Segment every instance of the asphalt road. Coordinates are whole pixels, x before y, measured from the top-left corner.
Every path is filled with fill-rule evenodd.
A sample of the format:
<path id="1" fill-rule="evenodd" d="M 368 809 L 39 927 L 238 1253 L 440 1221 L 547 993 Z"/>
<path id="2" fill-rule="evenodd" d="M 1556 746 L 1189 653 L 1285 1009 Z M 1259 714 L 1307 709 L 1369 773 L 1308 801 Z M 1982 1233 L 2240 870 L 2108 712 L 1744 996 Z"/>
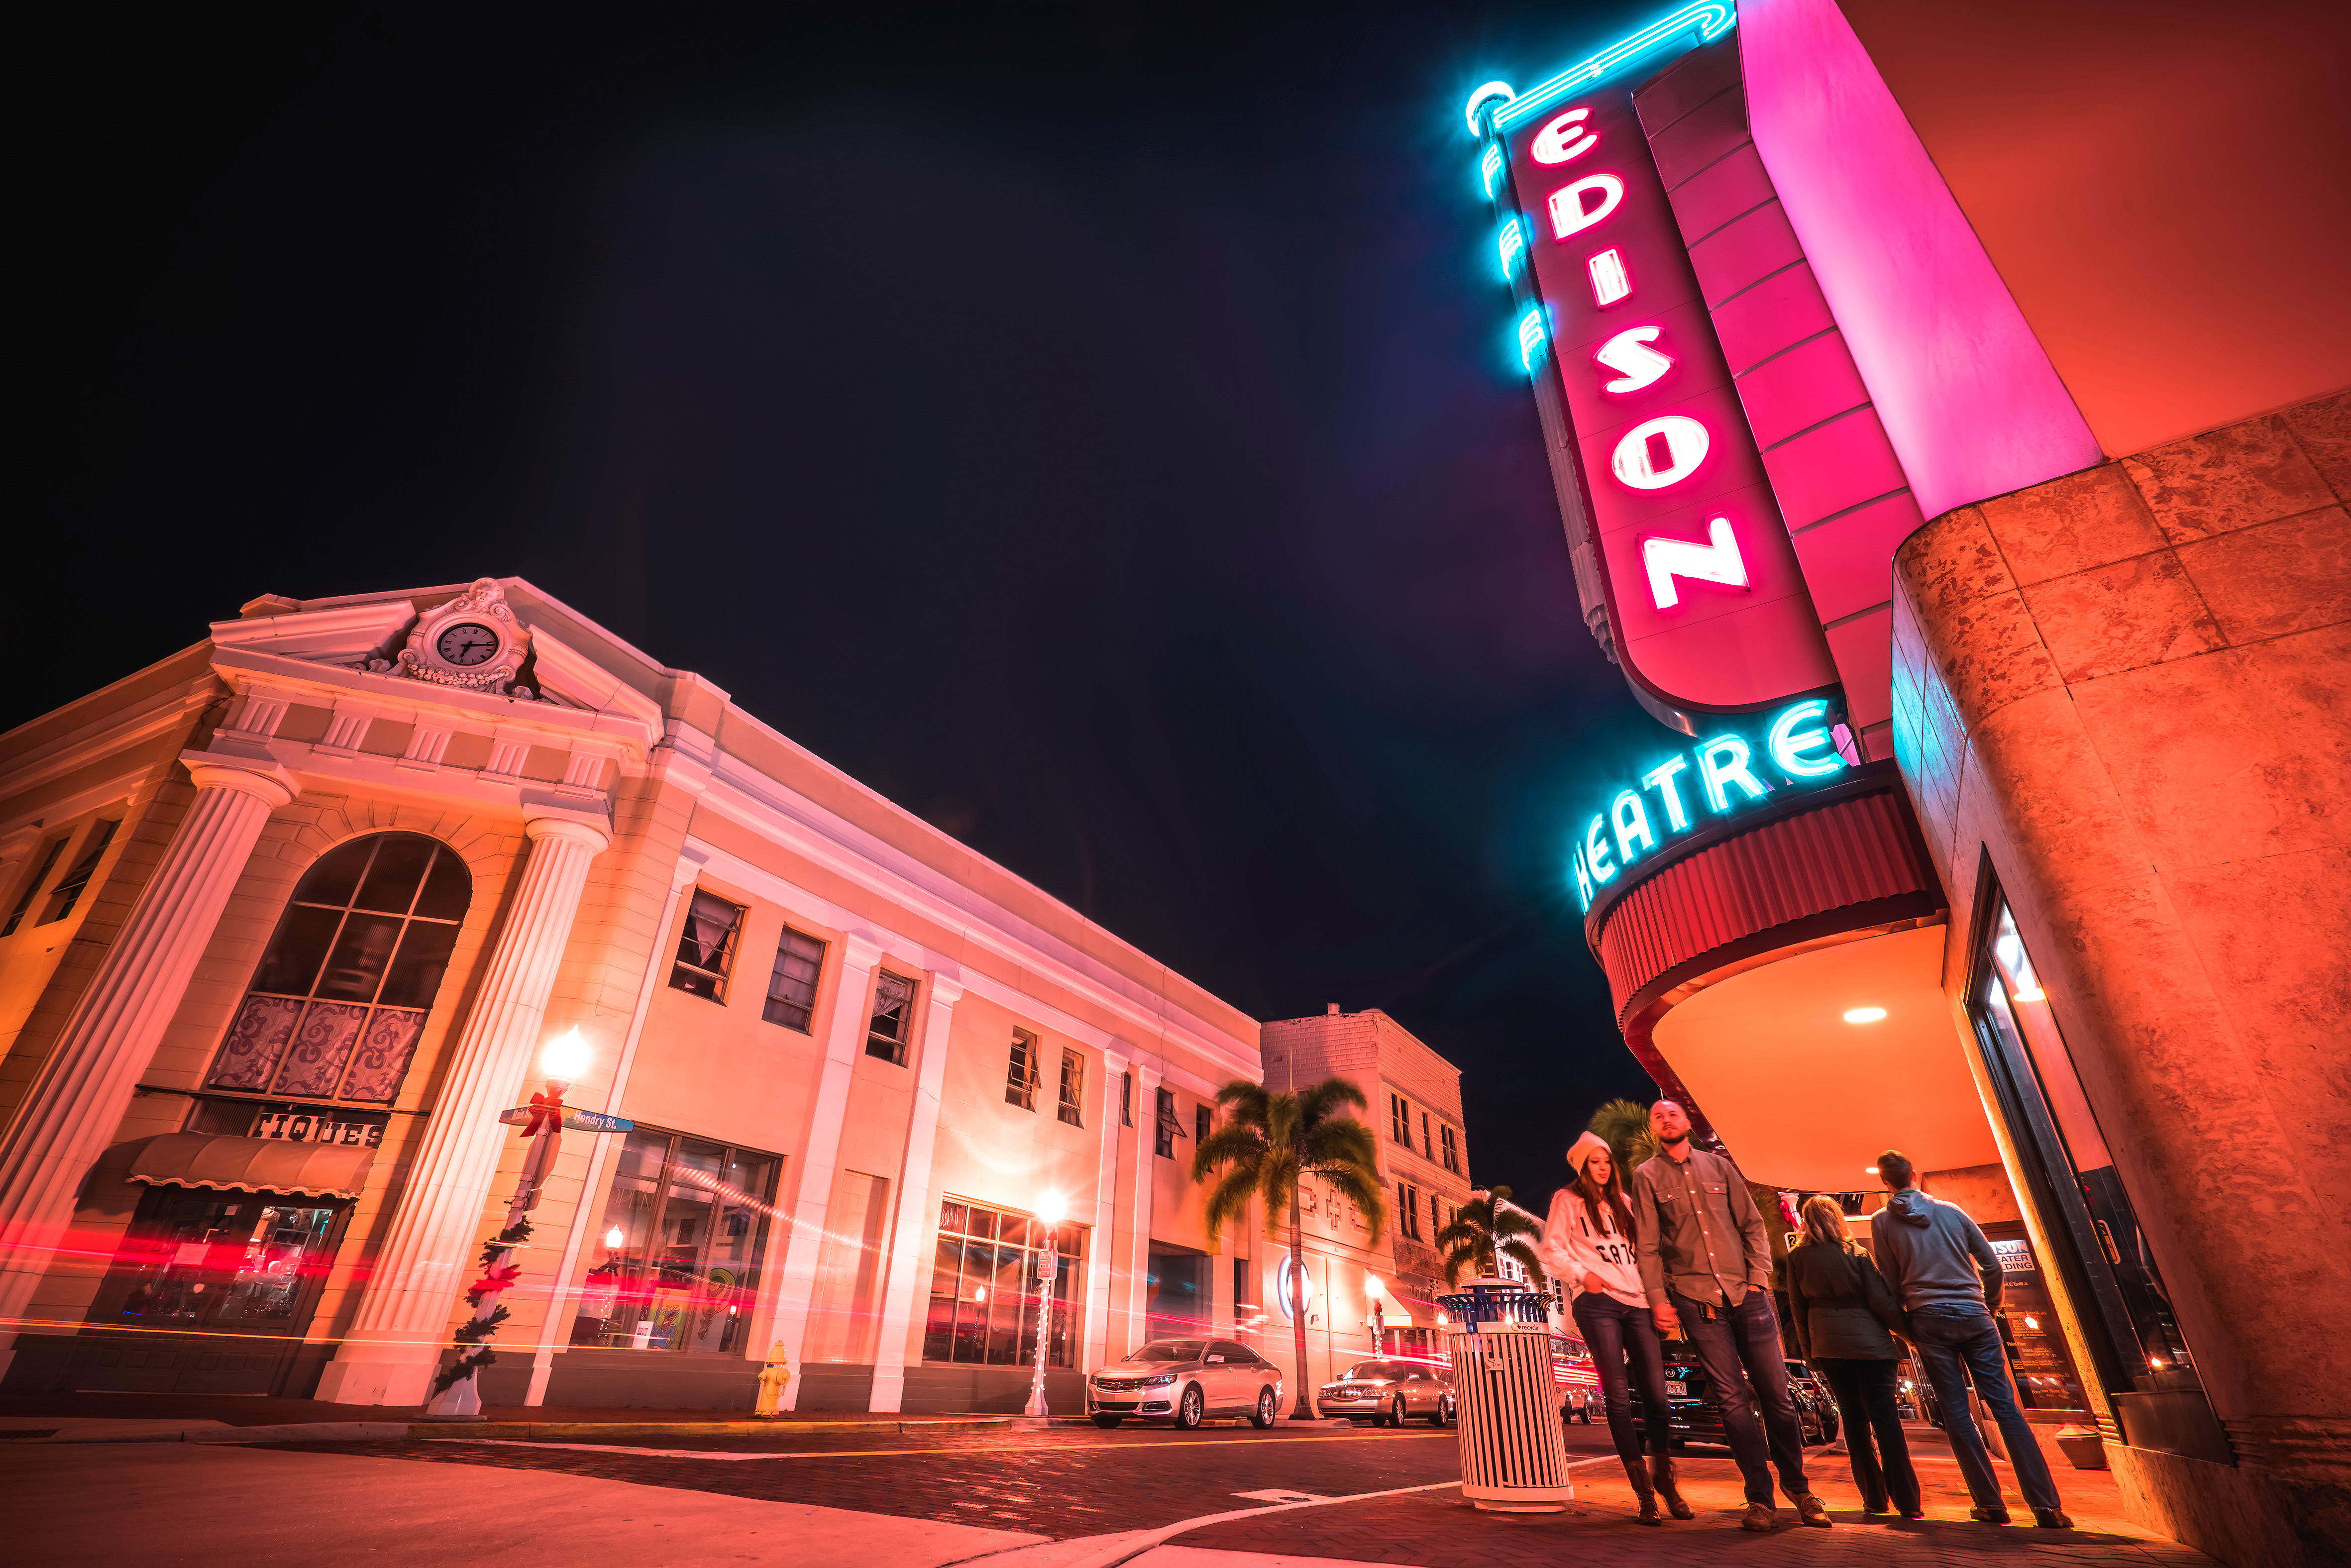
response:
<path id="1" fill-rule="evenodd" d="M 1081 1425 L 1035 1431 L 944 1434 L 935 1437 L 842 1436 L 701 1440 L 673 1445 L 497 1443 L 453 1439 L 302 1447 L 306 1453 L 560 1473 L 569 1476 L 1066 1537 L 1161 1526 L 1269 1500 L 1240 1495 L 1275 1490 L 1324 1497 L 1349 1496 L 1458 1480 L 1457 1435 L 1423 1427 L 1397 1429 L 1284 1424 L 1263 1432 L 1243 1425 L 1211 1426 L 1188 1435 L 1155 1427 L 1103 1432 Z M 1566 1428 L 1572 1459 L 1609 1452 L 1604 1425 Z"/>

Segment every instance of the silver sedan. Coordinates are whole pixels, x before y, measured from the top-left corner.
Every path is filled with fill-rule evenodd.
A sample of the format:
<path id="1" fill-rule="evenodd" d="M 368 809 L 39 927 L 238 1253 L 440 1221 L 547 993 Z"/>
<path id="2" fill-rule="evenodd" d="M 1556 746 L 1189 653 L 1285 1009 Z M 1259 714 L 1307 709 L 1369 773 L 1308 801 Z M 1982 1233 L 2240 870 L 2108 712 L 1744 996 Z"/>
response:
<path id="1" fill-rule="evenodd" d="M 1089 1376 L 1086 1385 L 1087 1412 L 1095 1425 L 1108 1430 L 1130 1420 L 1167 1423 L 1182 1430 L 1196 1429 L 1208 1416 L 1244 1416 L 1259 1429 L 1273 1427 L 1280 1410 L 1282 1382 L 1280 1370 L 1253 1349 L 1237 1341 L 1205 1338 L 1175 1338 L 1152 1341 Z"/>
<path id="2" fill-rule="evenodd" d="M 1324 1416 L 1372 1421 L 1374 1426 L 1401 1426 L 1418 1416 L 1439 1427 L 1451 1425 L 1457 1416 L 1457 1405 L 1449 1368 L 1423 1363 L 1383 1359 L 1359 1362 L 1321 1388 L 1318 1407 Z"/>

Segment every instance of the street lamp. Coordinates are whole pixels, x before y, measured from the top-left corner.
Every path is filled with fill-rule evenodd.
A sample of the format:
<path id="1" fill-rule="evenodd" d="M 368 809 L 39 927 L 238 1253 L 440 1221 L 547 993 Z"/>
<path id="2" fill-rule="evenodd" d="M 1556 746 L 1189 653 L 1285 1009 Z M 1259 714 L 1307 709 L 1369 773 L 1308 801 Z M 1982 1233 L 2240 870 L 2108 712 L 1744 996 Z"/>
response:
<path id="1" fill-rule="evenodd" d="M 1372 1325 L 1374 1331 L 1375 1354 L 1384 1354 L 1384 1316 L 1382 1300 L 1383 1283 L 1376 1275 L 1366 1276 L 1366 1291 L 1371 1300 Z"/>
<path id="2" fill-rule="evenodd" d="M 521 1271 L 513 1260 L 514 1249 L 530 1237 L 528 1212 L 538 1206 L 555 1165 L 564 1125 L 589 1133 L 630 1132 L 634 1124 L 624 1118 L 569 1109 L 562 1097 L 583 1072 L 592 1054 L 576 1027 L 542 1047 L 539 1063 L 545 1092 L 531 1094 L 528 1106 L 501 1112 L 498 1121 L 520 1126 L 527 1146 L 521 1175 L 502 1230 L 486 1247 L 482 1255 L 483 1276 L 464 1292 L 473 1317 L 454 1334 L 461 1351 L 456 1363 L 437 1376 L 426 1411 L 427 1419 L 470 1420 L 480 1419 L 478 1371 L 493 1358 L 487 1341 L 509 1314 L 497 1300 Z"/>
<path id="3" fill-rule="evenodd" d="M 1050 1419 L 1044 1388 L 1051 1312 L 1058 1273 L 1058 1245 L 1057 1228 L 1065 1214 L 1063 1197 L 1056 1191 L 1048 1190 L 1040 1204 L 1037 1216 L 1045 1228 L 1039 1260 L 1038 1277 L 1040 1299 L 1036 1355 L 1031 1391 L 1023 1414 L 1042 1422 Z"/>

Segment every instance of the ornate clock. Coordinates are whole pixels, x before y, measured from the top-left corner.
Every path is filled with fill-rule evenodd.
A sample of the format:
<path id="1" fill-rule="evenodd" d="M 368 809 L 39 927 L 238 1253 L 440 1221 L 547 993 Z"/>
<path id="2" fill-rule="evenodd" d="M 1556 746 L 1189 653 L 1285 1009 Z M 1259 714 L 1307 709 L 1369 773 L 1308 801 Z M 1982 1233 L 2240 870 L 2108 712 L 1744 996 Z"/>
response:
<path id="1" fill-rule="evenodd" d="M 528 653 L 530 634 L 506 603 L 496 579 L 477 580 L 464 593 L 420 617 L 397 658 L 402 674 L 453 687 L 506 695 Z"/>

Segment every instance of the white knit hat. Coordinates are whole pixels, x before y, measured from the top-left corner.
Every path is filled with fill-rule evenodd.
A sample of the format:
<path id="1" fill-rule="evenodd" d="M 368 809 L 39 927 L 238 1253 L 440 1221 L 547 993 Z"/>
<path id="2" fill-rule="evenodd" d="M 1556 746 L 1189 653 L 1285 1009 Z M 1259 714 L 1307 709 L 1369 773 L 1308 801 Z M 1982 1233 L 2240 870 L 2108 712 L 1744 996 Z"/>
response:
<path id="1" fill-rule="evenodd" d="M 1594 1133 L 1586 1131 L 1571 1145 L 1566 1156 L 1572 1168 L 1581 1174 L 1592 1151 L 1596 1149 L 1609 1154 L 1614 1161 L 1614 1151 L 1606 1142 Z"/>

